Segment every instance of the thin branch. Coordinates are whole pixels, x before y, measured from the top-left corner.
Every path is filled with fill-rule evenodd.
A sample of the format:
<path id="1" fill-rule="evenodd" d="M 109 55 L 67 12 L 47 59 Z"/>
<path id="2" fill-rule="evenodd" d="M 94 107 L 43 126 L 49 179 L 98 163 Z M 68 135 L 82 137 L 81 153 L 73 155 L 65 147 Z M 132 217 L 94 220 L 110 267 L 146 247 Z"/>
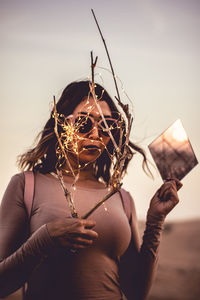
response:
<path id="1" fill-rule="evenodd" d="M 71 192 L 68 191 L 64 183 L 63 177 L 62 175 L 62 171 L 57 170 L 57 175 L 60 182 L 61 184 L 62 189 L 63 187 L 64 194 L 67 201 L 70 209 L 71 215 L 74 218 L 78 218 L 78 214 L 76 210 L 74 202 L 72 198 Z"/>
<path id="2" fill-rule="evenodd" d="M 55 133 L 59 144 L 62 152 L 63 153 L 68 166 L 71 172 L 75 179 L 76 176 L 73 170 L 73 168 L 72 168 L 67 156 L 63 145 L 60 139 L 60 135 L 59 137 L 57 126 L 58 128 L 57 121 L 57 116 L 56 103 L 55 96 L 53 96 L 54 102 L 54 116 L 55 122 L 54 131 Z"/>
<path id="3" fill-rule="evenodd" d="M 117 192 L 118 192 L 119 188 L 112 188 L 110 192 L 100 201 L 88 212 L 83 216 L 82 215 L 82 219 L 86 219 L 100 206 L 113 195 Z"/>
<path id="4" fill-rule="evenodd" d="M 93 9 L 91 9 L 92 13 L 98 29 L 104 45 L 106 51 L 110 66 L 113 77 L 114 82 L 117 94 L 117 97 L 120 101 L 120 97 L 119 90 L 117 84 L 116 77 L 113 67 L 110 56 L 108 50 L 106 43 L 101 30 L 96 17 Z"/>
<path id="5" fill-rule="evenodd" d="M 101 108 L 98 102 L 98 100 L 95 93 L 95 88 L 93 84 L 92 85 L 88 85 L 90 86 L 90 90 L 93 98 L 100 114 L 103 121 L 107 130 L 108 130 L 108 134 L 111 139 L 116 150 L 117 151 L 118 151 L 118 147 L 119 148 L 116 143 L 112 134 L 109 129 L 108 125 L 106 121 Z"/>
<path id="6" fill-rule="evenodd" d="M 94 70 L 96 66 L 98 56 L 96 57 L 94 62 L 93 53 L 91 50 L 91 62 L 92 82 L 90 85 L 90 90 L 93 97 L 99 110 L 101 116 L 105 124 L 105 126 L 116 150 L 115 152 L 115 156 L 112 161 L 113 165 L 113 169 L 109 184 L 111 189 L 109 193 L 101 200 L 88 212 L 81 218 L 85 219 L 88 218 L 94 211 L 113 195 L 118 192 L 121 187 L 122 176 L 124 168 L 124 164 L 127 158 L 129 160 L 130 153 L 131 153 L 129 145 L 129 139 L 132 122 L 132 117 L 129 111 L 129 106 L 125 105 L 121 102 L 115 74 L 105 40 L 103 36 L 95 15 L 93 9 L 92 12 L 94 18 L 103 42 L 109 62 L 117 94 L 117 97 L 114 97 L 117 99 L 118 105 L 120 105 L 124 112 L 126 116 L 128 122 L 127 126 L 125 144 L 123 148 L 122 142 L 122 138 L 123 130 L 121 127 L 119 145 L 117 145 L 108 126 L 106 122 L 103 114 L 98 103 L 98 100 L 95 94 L 94 74 Z M 55 97 L 54 99 L 54 103 L 55 125 L 55 133 L 57 137 L 60 147 L 63 153 L 70 170 L 74 176 L 76 178 L 72 168 L 68 159 L 57 130 L 57 114 L 55 102 Z M 60 179 L 62 187 L 65 193 L 65 196 L 69 203 L 69 206 L 72 212 L 72 216 L 77 216 L 75 209 L 73 210 L 72 206 L 74 205 L 70 194 L 65 187 L 62 181 L 62 173 Z"/>
<path id="7" fill-rule="evenodd" d="M 113 173 L 110 180 L 111 190 L 108 194 L 93 207 L 89 212 L 85 214 L 82 218 L 85 219 L 90 215 L 100 206 L 114 194 L 119 190 L 122 184 L 121 182 L 122 178 L 122 174 L 125 161 L 129 156 L 130 152 L 129 144 L 129 140 L 132 123 L 133 118 L 129 112 L 129 106 L 125 105 L 121 102 L 118 88 L 116 78 L 110 57 L 106 43 L 102 33 L 95 15 L 93 10 L 92 8 L 92 13 L 99 31 L 101 37 L 104 45 L 109 62 L 114 81 L 117 94 L 116 100 L 123 110 L 126 116 L 128 122 L 125 143 L 125 145 L 123 153 L 120 151 L 122 146 L 122 134 L 120 131 L 120 144 L 118 147 L 114 139 L 114 147 L 119 150 L 117 151 L 116 152 L 116 162 L 114 165 L 113 169 Z M 92 74 L 93 74 L 92 78 L 94 81 L 94 70 L 93 59 L 93 55 L 91 52 L 92 70 Z M 90 88 L 92 94 L 95 100 L 96 100 L 94 88 L 94 83 Z M 112 141 L 112 135 L 109 130 L 109 134 Z M 104 120 L 104 117 L 102 113 L 102 117 Z"/>
<path id="8" fill-rule="evenodd" d="M 91 51 L 91 66 L 92 80 L 92 85 L 94 85 L 94 69 L 95 69 L 98 57 L 97 55 L 94 62 L 93 55 L 93 51 Z"/>
<path id="9" fill-rule="evenodd" d="M 78 217 L 73 200 L 70 193 L 65 186 L 63 179 L 62 172 L 57 170 L 57 175 L 63 189 L 64 193 L 65 196 L 69 206 L 72 217 Z M 56 108 L 56 103 L 55 96 L 53 97 L 54 103 L 54 116 L 55 122 L 54 131 L 55 133 L 59 144 L 62 152 L 63 153 L 68 166 L 74 177 L 75 178 L 76 178 L 75 174 L 66 154 L 64 147 L 60 139 L 60 137 L 58 133 L 58 127 L 57 120 L 58 116 Z"/>

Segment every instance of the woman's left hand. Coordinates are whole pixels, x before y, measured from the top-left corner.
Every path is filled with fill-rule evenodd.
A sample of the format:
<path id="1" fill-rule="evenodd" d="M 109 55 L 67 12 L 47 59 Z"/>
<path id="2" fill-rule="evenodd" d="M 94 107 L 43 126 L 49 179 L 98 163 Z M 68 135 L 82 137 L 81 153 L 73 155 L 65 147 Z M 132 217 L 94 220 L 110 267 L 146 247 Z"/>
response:
<path id="1" fill-rule="evenodd" d="M 151 200 L 150 205 L 148 212 L 148 215 L 160 219 L 164 219 L 169 212 L 176 206 L 179 201 L 177 191 L 182 187 L 182 183 L 177 179 L 176 178 L 172 178 L 165 181 L 163 185 L 160 188 L 155 194 Z"/>

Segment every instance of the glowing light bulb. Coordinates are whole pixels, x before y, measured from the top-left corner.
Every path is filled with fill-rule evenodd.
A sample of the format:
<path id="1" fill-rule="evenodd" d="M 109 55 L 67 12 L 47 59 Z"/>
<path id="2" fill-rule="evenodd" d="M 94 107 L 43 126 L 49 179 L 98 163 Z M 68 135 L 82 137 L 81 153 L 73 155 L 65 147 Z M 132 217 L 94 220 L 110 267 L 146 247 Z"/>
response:
<path id="1" fill-rule="evenodd" d="M 104 210 L 107 211 L 108 211 L 107 206 L 106 208 L 105 202 L 103 202 Z"/>

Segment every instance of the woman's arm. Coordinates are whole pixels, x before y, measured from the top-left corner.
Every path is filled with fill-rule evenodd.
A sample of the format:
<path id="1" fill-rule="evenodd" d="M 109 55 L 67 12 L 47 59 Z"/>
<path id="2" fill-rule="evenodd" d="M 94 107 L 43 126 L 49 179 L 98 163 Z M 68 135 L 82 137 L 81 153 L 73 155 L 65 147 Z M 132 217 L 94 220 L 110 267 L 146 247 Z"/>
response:
<path id="1" fill-rule="evenodd" d="M 137 219 L 133 200 L 132 202 L 132 213 L 130 222 L 132 231 L 132 240 L 128 249 L 122 259 L 123 277 L 123 285 L 125 293 L 128 299 L 134 300 L 132 299 L 142 300 L 147 299 L 153 280 L 157 266 L 159 248 L 163 226 L 166 215 L 169 213 L 178 202 L 177 189 L 181 188 L 181 183 L 175 180 L 164 183 L 162 186 L 156 193 L 152 199 L 150 205 L 147 215 L 146 226 L 143 237 L 142 245 L 140 242 L 138 231 Z"/>
<path id="2" fill-rule="evenodd" d="M 38 266 L 44 258 L 58 247 L 64 247 L 66 250 L 84 248 L 90 246 L 99 235 L 91 229 L 95 226 L 95 222 L 91 220 L 84 220 L 73 218 L 60 218 L 43 225 L 36 231 L 32 235 L 27 241 L 26 239 L 27 235 L 28 219 L 23 199 L 24 189 L 24 177 L 22 173 L 13 177 L 7 188 L 0 207 L 0 297 L 4 297 L 15 291 L 26 282 L 34 268 Z"/>
<path id="3" fill-rule="evenodd" d="M 6 190 L 1 203 L 0 212 L 0 297 L 4 297 L 13 292 L 23 285 L 32 270 L 39 264 L 41 260 L 48 252 L 50 248 L 52 248 L 53 243 L 49 235 L 45 225 L 39 229 L 26 241 L 28 229 L 28 219 L 23 200 L 24 186 L 24 174 L 19 174 L 14 176 L 13 176 Z"/>

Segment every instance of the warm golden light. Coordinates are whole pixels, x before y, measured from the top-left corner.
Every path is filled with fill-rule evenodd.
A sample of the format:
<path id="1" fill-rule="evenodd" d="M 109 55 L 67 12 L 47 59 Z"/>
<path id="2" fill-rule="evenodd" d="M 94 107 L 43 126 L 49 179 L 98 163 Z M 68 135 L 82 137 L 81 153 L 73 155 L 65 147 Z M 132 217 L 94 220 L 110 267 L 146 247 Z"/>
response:
<path id="1" fill-rule="evenodd" d="M 186 133 L 180 120 L 179 118 L 171 127 L 170 129 L 173 139 L 174 139 L 179 142 L 183 142 L 188 140 L 187 134 Z"/>
<path id="2" fill-rule="evenodd" d="M 132 117 L 129 111 L 128 105 L 124 105 L 118 98 L 117 100 L 123 111 L 128 123 L 126 128 L 124 119 L 121 113 L 117 111 L 112 111 L 112 116 L 104 116 L 104 115 L 98 102 L 102 99 L 103 93 L 98 99 L 95 93 L 95 84 L 89 84 L 90 90 L 86 103 L 85 112 L 84 111 L 77 116 L 70 115 L 67 118 L 63 115 L 58 113 L 56 109 L 56 102 L 54 96 L 54 109 L 52 116 L 55 121 L 54 131 L 57 138 L 56 150 L 57 160 L 56 170 L 58 178 L 62 187 L 71 212 L 72 217 L 78 217 L 73 198 L 73 193 L 77 190 L 75 186 L 79 177 L 81 169 L 85 168 L 89 164 L 93 162 L 97 159 L 97 155 L 95 155 L 94 160 L 91 160 L 86 163 L 80 160 L 81 156 L 79 155 L 84 151 L 88 151 L 89 147 L 95 148 L 91 144 L 97 141 L 90 138 L 92 130 L 97 129 L 100 135 L 104 135 L 107 140 L 107 137 L 111 138 L 108 144 L 113 143 L 113 149 L 109 149 L 101 136 L 98 140 L 101 144 L 101 149 L 96 146 L 99 153 L 98 156 L 102 154 L 102 148 L 106 151 L 110 159 L 112 166 L 112 174 L 109 181 L 108 186 L 110 190 L 94 207 L 83 216 L 84 220 L 86 218 L 112 195 L 118 191 L 121 186 L 122 178 L 124 174 L 124 165 L 126 160 L 132 157 L 129 147 L 129 138 L 132 122 Z M 73 184 L 70 189 L 66 188 L 64 181 L 62 172 L 66 172 L 61 167 L 66 163 L 69 169 L 67 172 L 72 174 L 74 178 Z M 76 158 L 76 165 L 73 167 L 68 156 L 71 152 L 73 155 L 73 159 Z M 94 117 L 92 114 L 93 109 L 98 110 L 97 115 L 100 117 Z M 82 147 L 84 140 L 90 142 L 90 145 Z M 89 99 L 91 96 L 94 100 L 94 104 L 90 105 Z M 107 208 L 104 203 L 105 212 Z"/>

